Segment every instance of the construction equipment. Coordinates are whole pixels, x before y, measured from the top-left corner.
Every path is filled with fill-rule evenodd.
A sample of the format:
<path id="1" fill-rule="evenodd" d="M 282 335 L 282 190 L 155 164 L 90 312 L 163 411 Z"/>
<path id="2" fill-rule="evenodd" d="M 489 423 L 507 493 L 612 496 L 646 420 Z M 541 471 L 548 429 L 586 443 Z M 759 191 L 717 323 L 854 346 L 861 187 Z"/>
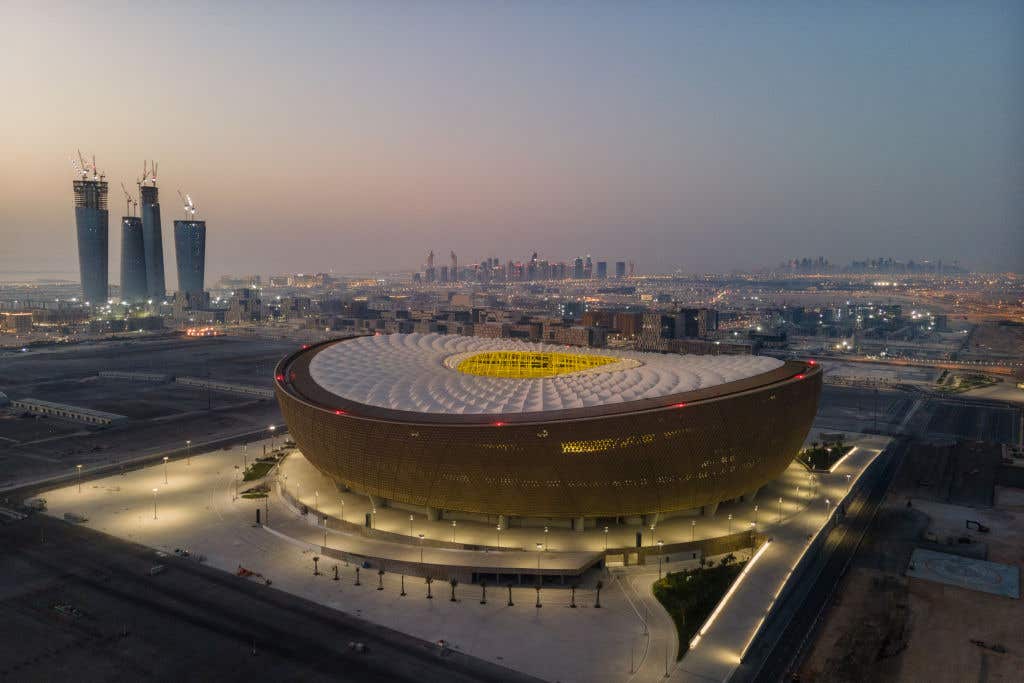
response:
<path id="1" fill-rule="evenodd" d="M 198 211 L 198 207 L 193 201 L 189 194 L 183 194 L 179 188 L 178 194 L 183 204 L 183 208 L 185 213 L 185 218 L 192 221 Z"/>
<path id="2" fill-rule="evenodd" d="M 965 520 L 965 528 L 969 529 L 974 528 L 981 533 L 990 533 L 990 528 L 984 525 L 977 521 L 973 520 Z"/>
<path id="3" fill-rule="evenodd" d="M 132 208 L 133 204 L 137 209 L 138 205 L 138 202 L 129 192 L 122 181 L 121 186 L 123 191 L 126 199 L 126 215 L 130 217 L 135 215 Z"/>

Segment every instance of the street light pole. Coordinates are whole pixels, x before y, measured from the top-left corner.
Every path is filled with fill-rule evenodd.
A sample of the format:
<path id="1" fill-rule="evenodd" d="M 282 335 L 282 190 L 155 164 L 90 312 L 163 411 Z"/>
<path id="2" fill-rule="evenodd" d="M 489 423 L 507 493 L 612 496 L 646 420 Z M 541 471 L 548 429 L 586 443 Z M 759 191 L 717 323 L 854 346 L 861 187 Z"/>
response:
<path id="1" fill-rule="evenodd" d="M 167 473 L 168 456 L 164 456 L 163 459 L 164 469 L 165 481 L 165 485 L 167 485 L 168 484 Z"/>
<path id="2" fill-rule="evenodd" d="M 156 520 L 157 518 L 157 494 L 158 488 L 152 488 L 153 496 L 153 519 Z"/>
<path id="3" fill-rule="evenodd" d="M 191 445 L 192 441 L 187 439 L 186 443 L 187 447 L 187 465 L 190 465 L 191 449 Z"/>
<path id="4" fill-rule="evenodd" d="M 662 552 L 664 544 L 664 540 L 658 540 L 657 544 L 659 548 L 659 552 L 658 559 L 659 563 L 658 576 L 659 581 L 662 577 Z"/>
<path id="5" fill-rule="evenodd" d="M 754 518 L 755 524 L 756 524 L 758 520 L 758 513 L 759 507 L 758 505 L 754 505 L 754 512 L 755 520 Z"/>
<path id="6" fill-rule="evenodd" d="M 608 549 L 608 539 L 609 527 L 605 525 L 604 529 L 605 549 L 606 552 Z"/>
<path id="7" fill-rule="evenodd" d="M 499 550 L 501 547 L 501 531 L 502 529 L 500 524 L 499 523 L 496 527 L 497 535 L 497 546 Z"/>
<path id="8" fill-rule="evenodd" d="M 783 498 L 779 496 L 778 503 L 779 505 L 778 522 L 781 523 L 782 517 L 782 510 Z"/>
<path id="9" fill-rule="evenodd" d="M 732 530 L 732 521 L 733 517 L 732 513 L 728 513 L 728 532 L 731 536 Z"/>
<path id="10" fill-rule="evenodd" d="M 541 543 L 537 543 L 536 546 L 538 554 L 537 559 L 538 574 L 537 579 L 537 597 L 536 608 L 541 608 L 541 604 L 540 597 L 542 581 L 541 568 L 541 561 L 542 549 L 543 547 Z"/>
<path id="11" fill-rule="evenodd" d="M 423 565 L 423 545 L 424 533 L 418 534 L 420 550 L 420 564 Z"/>
<path id="12" fill-rule="evenodd" d="M 692 543 L 695 539 L 695 528 L 697 523 L 696 520 L 692 520 L 691 523 L 691 541 Z"/>
<path id="13" fill-rule="evenodd" d="M 411 538 L 413 535 L 413 527 L 414 515 L 410 513 L 409 518 L 409 534 Z"/>
<path id="14" fill-rule="evenodd" d="M 455 543 L 456 537 L 455 539 L 456 527 L 456 520 L 452 520 L 452 543 Z"/>
<path id="15" fill-rule="evenodd" d="M 83 465 L 80 464 L 76 465 L 77 475 L 78 493 L 81 494 L 81 474 Z"/>

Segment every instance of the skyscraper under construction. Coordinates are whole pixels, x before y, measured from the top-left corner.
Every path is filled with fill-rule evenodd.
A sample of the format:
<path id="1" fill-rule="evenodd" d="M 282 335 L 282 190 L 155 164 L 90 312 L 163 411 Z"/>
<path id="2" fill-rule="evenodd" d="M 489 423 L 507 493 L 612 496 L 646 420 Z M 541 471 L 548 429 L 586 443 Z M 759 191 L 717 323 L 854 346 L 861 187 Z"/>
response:
<path id="1" fill-rule="evenodd" d="M 104 176 L 97 171 L 94 158 L 90 166 L 80 155 L 75 165 L 78 178 L 73 182 L 75 215 L 80 269 L 80 280 L 85 301 L 99 306 L 107 302 L 108 291 L 108 260 L 109 214 L 107 207 L 108 186 Z"/>
<path id="2" fill-rule="evenodd" d="M 157 185 L 156 164 L 154 163 L 151 169 L 144 168 L 144 174 L 139 186 L 143 240 L 144 246 L 147 289 L 147 297 L 154 299 L 162 299 L 166 295 L 159 196 Z"/>
<path id="3" fill-rule="evenodd" d="M 174 220 L 174 236 L 178 281 L 178 291 L 187 294 L 198 294 L 204 291 L 206 229 L 205 220 Z"/>

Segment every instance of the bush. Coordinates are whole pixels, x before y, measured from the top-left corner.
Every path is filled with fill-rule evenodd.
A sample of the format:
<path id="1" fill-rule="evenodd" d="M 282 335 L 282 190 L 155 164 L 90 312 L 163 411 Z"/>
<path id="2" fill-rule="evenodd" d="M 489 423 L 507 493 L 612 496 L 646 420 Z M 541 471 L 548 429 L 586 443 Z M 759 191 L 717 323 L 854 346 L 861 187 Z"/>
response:
<path id="1" fill-rule="evenodd" d="M 702 569 L 688 570 L 669 574 L 654 584 L 654 594 L 672 617 L 679 634 L 680 647 L 676 659 L 680 659 L 688 650 L 690 641 L 720 601 L 741 571 L 746 562 L 736 562 L 735 555 L 729 554 L 721 559 L 718 565 Z"/>

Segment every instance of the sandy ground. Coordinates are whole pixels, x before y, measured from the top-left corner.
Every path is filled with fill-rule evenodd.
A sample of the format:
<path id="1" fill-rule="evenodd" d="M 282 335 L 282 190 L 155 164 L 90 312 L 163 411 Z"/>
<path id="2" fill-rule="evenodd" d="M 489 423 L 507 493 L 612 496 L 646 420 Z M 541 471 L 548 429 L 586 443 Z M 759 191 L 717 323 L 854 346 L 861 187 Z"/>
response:
<path id="1" fill-rule="evenodd" d="M 1024 665 L 1024 600 L 1017 600 L 902 576 L 906 563 L 898 568 L 884 567 L 884 560 L 870 558 L 871 553 L 891 553 L 896 545 L 913 547 L 913 520 L 927 520 L 928 529 L 940 536 L 965 533 L 963 519 L 976 519 L 993 529 L 989 534 L 966 533 L 988 547 L 988 560 L 1024 567 L 1024 490 L 996 487 L 996 507 L 989 510 L 914 501 L 914 510 L 904 512 L 907 524 L 894 523 L 867 551 L 868 557 L 862 564 L 883 566 L 856 566 L 845 578 L 801 672 L 803 681 L 984 681 L 1001 682 L 1020 681 Z M 888 500 L 889 514 L 900 514 L 901 500 Z M 993 645 L 1001 645 L 1005 652 L 994 652 Z M 972 640 L 983 641 L 987 647 L 972 644 Z"/>

